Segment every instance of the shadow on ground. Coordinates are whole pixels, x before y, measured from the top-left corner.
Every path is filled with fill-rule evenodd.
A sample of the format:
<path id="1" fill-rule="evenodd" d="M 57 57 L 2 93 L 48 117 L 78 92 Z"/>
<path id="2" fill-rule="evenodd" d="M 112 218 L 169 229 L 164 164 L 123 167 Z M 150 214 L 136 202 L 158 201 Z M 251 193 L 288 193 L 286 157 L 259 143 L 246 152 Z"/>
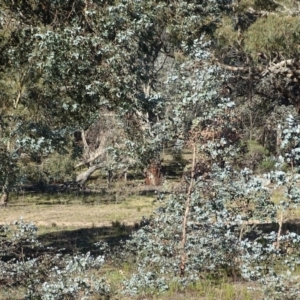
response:
<path id="1" fill-rule="evenodd" d="M 244 237 L 249 239 L 251 240 L 255 240 L 261 237 L 260 231 L 261 232 L 267 234 L 274 232 L 277 234 L 279 230 L 279 224 L 274 222 L 275 223 L 265 223 L 261 224 L 257 223 L 253 230 L 249 231 Z M 297 234 L 298 235 L 300 235 L 300 220 L 296 219 L 298 220 L 293 220 L 283 223 L 281 231 L 281 236 L 283 236 L 289 233 L 289 232 L 293 232 Z"/>
<path id="2" fill-rule="evenodd" d="M 282 230 L 282 234 L 284 234 L 288 232 L 293 232 L 299 235 L 300 233 L 300 220 L 298 219 L 294 219 L 296 220 L 293 220 L 283 223 Z M 279 228 L 279 224 L 277 223 L 267 223 L 269 224 L 264 224 L 258 225 L 258 228 L 262 230 L 263 232 L 268 233 L 272 232 L 273 231 L 278 232 Z"/>
<path id="3" fill-rule="evenodd" d="M 137 224 L 133 226 L 128 226 L 119 222 L 113 222 L 112 226 L 108 226 L 89 228 L 83 228 L 75 230 L 65 230 L 44 234 L 39 236 L 39 240 L 47 247 L 53 247 L 57 249 L 64 249 L 62 252 L 71 254 L 76 253 L 85 253 L 90 252 L 94 255 L 98 255 L 102 254 L 101 249 L 94 243 L 100 242 L 107 243 L 108 247 L 112 249 L 117 246 L 123 241 L 130 239 L 130 235 L 141 227 L 141 225 Z M 288 222 L 283 225 L 283 234 L 288 231 L 294 232 L 300 235 L 300 223 Z M 263 224 L 257 226 L 264 232 L 278 231 L 278 224 L 271 223 L 269 224 Z"/>
<path id="4" fill-rule="evenodd" d="M 150 186 L 133 183 L 128 183 L 122 186 L 113 186 L 109 188 L 103 186 L 78 188 L 78 186 L 74 187 L 66 187 L 60 184 L 38 185 L 33 185 L 23 186 L 20 191 L 12 194 L 10 198 L 9 204 L 15 206 L 22 206 L 32 204 L 36 205 L 71 204 L 75 203 L 90 204 L 106 204 L 119 202 L 125 200 L 131 196 L 135 195 L 139 195 L 153 198 L 156 197 L 157 192 L 161 191 L 165 192 L 163 186 Z"/>
<path id="5" fill-rule="evenodd" d="M 103 250 L 96 243 L 100 242 L 103 243 L 107 243 L 109 249 L 112 249 L 119 245 L 122 241 L 124 242 L 129 239 L 132 232 L 137 230 L 140 226 L 138 223 L 134 226 L 128 226 L 124 224 L 117 222 L 113 222 L 112 226 L 108 226 L 88 228 L 84 228 L 73 230 L 64 230 L 43 234 L 39 236 L 39 240 L 44 246 L 49 247 L 53 247 L 61 252 L 70 254 L 79 253 L 85 253 L 89 252 L 94 255 L 98 255 L 103 254 Z"/>

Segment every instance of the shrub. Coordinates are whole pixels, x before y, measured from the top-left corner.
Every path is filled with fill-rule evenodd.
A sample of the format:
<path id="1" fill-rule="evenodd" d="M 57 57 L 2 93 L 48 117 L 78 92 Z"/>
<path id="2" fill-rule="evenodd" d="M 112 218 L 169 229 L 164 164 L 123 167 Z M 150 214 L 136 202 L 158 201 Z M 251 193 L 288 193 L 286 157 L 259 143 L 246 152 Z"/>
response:
<path id="1" fill-rule="evenodd" d="M 96 278 L 90 271 L 100 269 L 104 262 L 104 256 L 92 257 L 89 253 L 72 255 L 64 254 L 55 249 L 45 248 L 38 240 L 36 235 L 37 229 L 32 223 L 26 223 L 20 220 L 1 227 L 0 250 L 0 281 L 2 290 L 14 289 L 24 287 L 26 291 L 22 298 L 27 299 L 57 300 L 62 299 L 76 299 L 80 296 L 83 299 L 87 299 L 92 295 L 108 296 L 110 293 L 110 289 L 109 285 L 104 278 Z"/>

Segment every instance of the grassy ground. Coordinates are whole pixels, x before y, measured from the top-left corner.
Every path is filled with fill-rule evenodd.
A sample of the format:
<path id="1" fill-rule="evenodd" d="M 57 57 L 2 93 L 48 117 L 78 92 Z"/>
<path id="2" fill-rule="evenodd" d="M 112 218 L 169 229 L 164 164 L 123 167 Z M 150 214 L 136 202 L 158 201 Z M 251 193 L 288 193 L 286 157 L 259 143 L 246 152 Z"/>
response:
<path id="1" fill-rule="evenodd" d="M 134 196 L 123 189 L 123 196 L 117 195 L 115 189 L 110 193 L 69 193 L 65 194 L 55 193 L 51 194 L 43 193 L 29 193 L 14 195 L 8 207 L 1 209 L 1 223 L 10 222 L 22 217 L 26 221 L 33 221 L 39 228 L 38 233 L 40 241 L 45 245 L 64 249 L 69 253 L 78 252 L 85 253 L 90 251 L 97 256 L 98 250 L 94 243 L 100 241 L 105 241 L 112 247 L 116 246 L 122 240 L 126 240 L 133 231 L 137 229 L 143 216 L 148 217 L 157 206 L 154 201 L 156 197 L 154 192 L 137 189 Z M 194 300 L 211 299 L 230 300 L 235 299 L 243 300 L 254 299 L 256 295 L 246 289 L 248 285 L 239 282 L 233 283 L 228 280 L 222 282 L 214 283 L 210 280 L 204 280 L 184 291 L 179 290 L 177 286 L 172 287 L 168 293 L 161 295 L 146 294 L 135 297 L 128 297 L 119 293 L 123 281 L 131 275 L 133 271 L 132 266 L 126 263 L 121 264 L 110 262 L 99 272 L 98 276 L 105 276 L 110 283 L 115 295 L 112 299 L 121 300 L 151 300 Z M 13 290 L 6 295 L 4 291 L 0 292 L 0 299 L 17 299 L 21 291 Z"/>
<path id="2" fill-rule="evenodd" d="M 122 239 L 127 239 L 132 232 L 138 228 L 143 217 L 149 217 L 150 215 L 157 206 L 154 201 L 156 197 L 152 191 L 145 194 L 127 195 L 126 199 L 116 201 L 116 193 L 113 191 L 108 193 L 74 193 L 58 194 L 56 193 L 52 195 L 40 193 L 28 193 L 24 195 L 13 195 L 12 200 L 8 206 L 1 209 L 1 215 L 0 224 L 12 222 L 21 218 L 26 222 L 33 222 L 38 228 L 38 234 L 40 239 L 46 246 L 50 246 L 58 248 L 65 248 L 67 252 L 72 253 L 78 251 L 84 253 L 91 251 L 97 253 L 94 243 L 101 240 L 106 242 L 113 247 Z"/>
<path id="3" fill-rule="evenodd" d="M 115 298 L 121 300 L 243 300 L 262 299 L 262 294 L 258 291 L 253 291 L 249 289 L 249 285 L 242 283 L 231 283 L 225 280 L 217 284 L 213 284 L 210 280 L 202 280 L 195 285 L 188 288 L 183 291 L 178 289 L 175 287 L 171 287 L 169 291 L 164 294 L 158 295 L 148 295 L 146 294 L 135 297 L 127 297 L 123 295 L 120 297 Z"/>
<path id="4" fill-rule="evenodd" d="M 73 191 L 65 193 L 59 192 L 27 192 L 13 195 L 8 207 L 1 209 L 0 223 L 11 222 L 22 217 L 26 221 L 33 221 L 39 228 L 38 234 L 40 240 L 44 245 L 59 248 L 64 248 L 66 252 L 85 252 L 90 251 L 97 256 L 98 250 L 94 243 L 100 241 L 105 241 L 112 247 L 116 246 L 122 240 L 126 240 L 133 231 L 137 229 L 143 216 L 148 217 L 157 206 L 154 201 L 156 197 L 155 193 L 140 186 L 136 181 L 133 185 L 120 183 L 109 190 L 104 188 L 93 191 L 97 184 L 86 191 Z M 119 293 L 123 281 L 131 275 L 133 271 L 132 266 L 126 263 L 121 264 L 110 262 L 99 272 L 99 276 L 105 276 L 110 283 L 115 294 L 113 299 L 120 300 L 203 300 L 208 299 L 215 300 L 239 300 L 262 299 L 260 292 L 247 289 L 250 284 L 241 282 L 232 282 L 229 278 L 217 283 L 208 279 L 203 280 L 183 291 L 179 290 L 178 286 L 174 286 L 164 295 L 150 295 L 146 294 L 135 297 L 127 297 Z M 165 168 L 171 183 L 178 181 L 180 172 L 182 172 L 183 166 L 189 162 L 189 153 L 183 156 L 182 161 L 174 161 L 171 156 L 166 155 L 164 160 Z M 279 202 L 284 193 L 283 189 L 278 189 L 272 194 L 272 199 L 275 203 Z M 10 291 L 10 297 L 5 296 L 0 290 L 0 299 L 17 299 L 18 292 Z M 300 218 L 300 211 L 293 211 L 293 218 Z"/>
<path id="5" fill-rule="evenodd" d="M 55 202 L 48 204 L 39 204 L 37 201 L 35 205 L 30 203 L 13 204 L 1 210 L 1 223 L 6 222 L 10 222 L 21 217 L 26 221 L 32 221 L 39 227 L 46 227 L 56 231 L 59 228 L 83 228 L 108 226 L 117 221 L 129 225 L 133 225 L 141 220 L 142 216 L 149 216 L 155 207 L 153 202 L 154 198 L 150 196 L 133 196 L 117 204 L 114 200 L 113 202 L 104 204 L 82 204 L 78 203 L 70 204 L 55 204 Z"/>

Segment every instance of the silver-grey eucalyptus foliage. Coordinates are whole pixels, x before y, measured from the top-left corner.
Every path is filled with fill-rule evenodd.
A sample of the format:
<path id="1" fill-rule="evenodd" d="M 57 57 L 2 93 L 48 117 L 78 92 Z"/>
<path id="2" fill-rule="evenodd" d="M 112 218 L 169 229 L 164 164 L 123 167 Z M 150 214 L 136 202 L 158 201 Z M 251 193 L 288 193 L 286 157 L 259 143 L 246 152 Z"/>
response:
<path id="1" fill-rule="evenodd" d="M 85 129 L 98 118 L 103 118 L 101 107 L 112 109 L 122 120 L 124 128 L 128 130 L 132 145 L 127 152 L 134 151 L 144 162 L 158 151 L 160 139 L 152 143 L 153 133 L 145 131 L 138 135 L 138 125 L 133 129 L 130 120 L 142 121 L 138 116 L 149 112 L 157 105 L 153 89 L 158 79 L 159 70 L 154 66 L 160 54 L 174 57 L 174 51 L 181 50 L 181 44 L 184 40 L 188 48 L 194 39 L 204 32 L 210 32 L 219 20 L 221 11 L 229 8 L 231 0 L 201 2 L 197 1 L 187 1 L 171 2 L 162 0 L 158 1 L 90 1 L 79 0 L 73 1 L 51 1 L 45 6 L 42 1 L 30 1 L 18 2 L 3 0 L 0 2 L 1 58 L 3 65 L 0 71 L 1 102 L 7 103 L 2 111 L 0 145 L 14 163 L 22 161 L 22 155 L 35 155 L 44 156 L 55 151 L 64 151 L 71 133 L 77 130 Z M 10 172 L 3 172 L 3 182 L 10 188 L 19 183 L 17 174 L 12 167 Z M 145 92 L 148 88 L 152 90 L 148 96 Z"/>
<path id="2" fill-rule="evenodd" d="M 264 290 L 266 299 L 296 299 L 299 291 L 297 276 L 292 274 L 299 263 L 299 246 L 300 236 L 293 232 L 283 231 L 283 218 L 278 217 L 278 210 L 283 213 L 297 207 L 300 197 L 295 181 L 295 174 L 297 169 L 299 129 L 298 123 L 292 116 L 288 117 L 286 126 L 282 133 L 282 159 L 293 166 L 292 174 L 287 174 L 280 169 L 266 176 L 271 177 L 273 181 L 286 186 L 286 194 L 277 206 L 271 200 L 271 189 L 263 186 L 261 181 L 257 180 L 248 168 L 237 172 L 229 165 L 238 153 L 238 140 L 230 140 L 233 133 L 239 134 L 236 127 L 234 113 L 234 103 L 229 99 L 220 97 L 218 91 L 222 77 L 217 67 L 205 63 L 209 56 L 200 40 L 196 40 L 194 49 L 186 54 L 185 61 L 175 66 L 166 83 L 167 91 L 173 104 L 164 124 L 164 135 L 182 140 L 182 145 L 197 143 L 197 156 L 200 162 L 202 158 L 211 163 L 210 171 L 194 178 L 195 172 L 187 172 L 180 186 L 171 195 L 160 195 L 161 206 L 153 215 L 145 226 L 137 232 L 127 244 L 126 250 L 135 256 L 138 271 L 130 280 L 125 282 L 125 293 L 162 292 L 175 282 L 186 286 L 206 276 L 222 277 L 224 273 L 238 279 L 259 282 L 256 288 Z M 206 138 L 200 133 L 208 131 L 218 133 L 212 138 Z M 185 272 L 180 272 L 183 251 L 185 255 Z M 183 250 L 183 230 L 184 226 L 186 237 Z M 271 233 L 266 230 L 268 225 L 272 228 Z"/>
<path id="3" fill-rule="evenodd" d="M 0 230 L 0 271 L 1 291 L 10 297 L 9 292 L 12 288 L 18 288 L 23 287 L 25 293 L 18 296 L 28 300 L 39 299 L 43 300 L 74 299 L 89 299 L 92 295 L 105 296 L 110 296 L 110 287 L 104 278 L 96 278 L 91 271 L 100 269 L 104 262 L 104 256 L 92 257 L 90 253 L 84 254 L 70 255 L 61 253 L 58 249 L 53 249 L 47 248 L 40 243 L 37 238 L 37 227 L 32 223 L 26 223 L 21 219 L 10 224 L 1 225 Z"/>
<path id="4" fill-rule="evenodd" d="M 9 9 L 0 14 L 1 27 L 10 17 L 16 25 L 11 44 L 2 45 L 5 69 L 1 74 L 2 99 L 12 106 L 1 117 L 1 168 L 0 185 L 14 186 L 18 176 L 17 163 L 23 152 L 45 154 L 64 148 L 66 136 L 75 130 L 85 128 L 96 119 L 102 106 L 114 110 L 122 119 L 125 128 L 132 133 L 128 149 L 147 158 L 159 150 L 163 142 L 170 142 L 177 148 L 185 146 L 194 150 L 192 168 L 186 170 L 180 185 L 170 195 L 160 195 L 161 206 L 127 244 L 122 255 L 135 258 L 136 272 L 124 285 L 125 292 L 133 293 L 165 291 L 174 282 L 187 286 L 208 275 L 217 278 L 226 274 L 238 279 L 260 282 L 266 299 L 297 299 L 300 287 L 298 278 L 294 272 L 299 262 L 299 236 L 293 232 L 284 231 L 283 225 L 293 208 L 298 207 L 300 195 L 297 185 L 300 137 L 299 121 L 290 115 L 283 126 L 281 155 L 278 160 L 278 170 L 266 175 L 276 183 L 286 187 L 286 194 L 276 206 L 270 199 L 270 191 L 254 178 L 249 169 L 235 170 L 231 165 L 239 151 L 240 134 L 233 101 L 219 94 L 223 84 L 229 76 L 212 63 L 209 48 L 210 43 L 204 33 L 211 32 L 219 20 L 221 10 L 227 10 L 232 1 L 132 1 L 122 0 L 111 5 L 105 1 L 97 1 L 99 6 L 85 6 L 88 1 L 75 1 L 75 14 L 63 24 L 38 19 L 33 9 L 32 25 L 20 17 L 23 7 L 4 1 Z M 0 276 L 7 286 L 17 284 L 27 288 L 26 299 L 55 299 L 76 298 L 81 291 L 88 298 L 90 293 L 109 294 L 109 287 L 104 280 L 88 277 L 85 273 L 88 269 L 102 267 L 103 257 L 93 258 L 89 255 L 65 256 L 58 254 L 29 257 L 24 254 L 30 247 L 34 251 L 40 247 L 35 234 L 36 228 L 19 220 L 14 226 L 1 226 L 0 257 Z M 152 111 L 157 119 L 150 122 L 147 130 L 141 131 L 130 128 L 131 122 L 141 111 L 141 116 Z M 161 57 L 174 57 L 167 72 L 161 75 L 158 62 Z M 55 10 L 68 2 L 55 0 L 49 4 L 49 9 Z M 205 171 L 196 173 L 194 161 L 205 165 Z M 287 174 L 281 168 L 284 161 L 293 171 Z M 271 223 L 272 228 L 269 233 L 264 227 Z M 19 114 L 25 108 L 30 114 Z"/>

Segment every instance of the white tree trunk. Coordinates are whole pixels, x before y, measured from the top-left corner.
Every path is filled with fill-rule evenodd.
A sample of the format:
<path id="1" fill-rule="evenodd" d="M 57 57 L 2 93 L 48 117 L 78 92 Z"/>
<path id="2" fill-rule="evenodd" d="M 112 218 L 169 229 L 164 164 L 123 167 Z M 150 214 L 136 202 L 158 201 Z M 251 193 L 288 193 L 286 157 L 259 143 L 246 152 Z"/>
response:
<path id="1" fill-rule="evenodd" d="M 99 164 L 97 165 L 91 166 L 89 169 L 80 174 L 76 177 L 76 182 L 82 185 L 88 180 L 89 176 L 91 176 L 96 170 L 101 168 L 101 165 Z"/>
<path id="2" fill-rule="evenodd" d="M 5 190 L 4 189 L 1 197 L 0 200 L 0 205 L 3 206 L 7 206 L 8 201 L 9 197 L 9 193 Z"/>

